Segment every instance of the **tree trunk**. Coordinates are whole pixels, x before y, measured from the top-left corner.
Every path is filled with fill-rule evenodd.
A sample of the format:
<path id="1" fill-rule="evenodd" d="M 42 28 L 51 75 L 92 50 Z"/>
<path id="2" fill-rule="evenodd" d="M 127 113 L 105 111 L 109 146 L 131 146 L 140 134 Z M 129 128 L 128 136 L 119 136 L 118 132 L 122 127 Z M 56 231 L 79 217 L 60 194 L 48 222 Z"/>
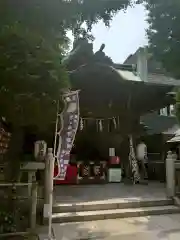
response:
<path id="1" fill-rule="evenodd" d="M 20 127 L 14 127 L 12 133 L 11 139 L 9 145 L 9 149 L 7 155 L 7 165 L 5 174 L 6 180 L 7 181 L 11 181 L 13 182 L 17 180 L 19 175 L 20 169 L 20 163 L 22 159 L 23 147 L 23 139 L 24 135 L 23 134 L 23 129 Z"/>
<path id="2" fill-rule="evenodd" d="M 127 136 L 123 136 L 123 140 L 120 146 L 120 153 L 122 164 L 124 169 L 125 177 L 126 180 L 130 178 L 129 162 L 129 158 L 128 160 L 129 154 L 129 141 Z"/>

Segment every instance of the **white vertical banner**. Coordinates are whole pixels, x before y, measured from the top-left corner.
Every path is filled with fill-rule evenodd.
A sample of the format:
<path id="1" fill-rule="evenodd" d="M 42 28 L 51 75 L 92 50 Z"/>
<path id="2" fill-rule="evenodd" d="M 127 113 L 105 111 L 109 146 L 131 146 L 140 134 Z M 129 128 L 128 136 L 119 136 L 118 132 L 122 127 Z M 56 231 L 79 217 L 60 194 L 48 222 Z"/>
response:
<path id="1" fill-rule="evenodd" d="M 64 180 L 66 175 L 67 167 L 69 163 L 70 158 L 70 154 L 74 141 L 78 127 L 79 123 L 79 91 L 71 91 L 63 95 L 63 99 L 65 106 L 63 111 L 60 115 L 61 121 L 61 129 L 59 133 L 59 140 L 56 158 L 58 166 L 58 173 L 56 177 L 55 175 L 55 179 Z"/>
<path id="2" fill-rule="evenodd" d="M 132 135 L 129 135 L 129 145 L 130 149 L 129 154 L 129 162 L 132 173 L 133 181 L 134 184 L 140 180 L 139 168 L 138 165 L 135 152 L 133 144 L 133 139 Z"/>

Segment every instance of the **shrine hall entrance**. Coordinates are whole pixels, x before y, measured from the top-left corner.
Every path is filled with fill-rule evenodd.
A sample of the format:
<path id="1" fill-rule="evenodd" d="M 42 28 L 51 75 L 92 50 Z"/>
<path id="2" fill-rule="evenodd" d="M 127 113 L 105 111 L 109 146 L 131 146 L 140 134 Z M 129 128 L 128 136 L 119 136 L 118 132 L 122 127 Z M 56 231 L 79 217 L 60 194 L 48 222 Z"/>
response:
<path id="1" fill-rule="evenodd" d="M 111 133 L 97 131 L 96 125 L 92 122 L 89 128 L 86 127 L 83 131 L 78 130 L 75 141 L 71 152 L 70 159 L 65 180 L 55 180 L 55 184 L 104 184 L 109 182 L 116 183 L 121 183 L 123 176 L 123 168 L 121 160 L 121 155 L 125 159 L 124 155 L 120 149 L 126 149 L 122 144 L 121 137 Z M 126 155 L 126 161 L 128 161 L 128 151 Z M 129 143 L 127 140 L 127 150 L 129 147 Z"/>
<path id="2" fill-rule="evenodd" d="M 102 131 L 104 132 L 97 131 L 97 127 L 96 129 L 92 122 L 89 128 L 86 126 L 83 131 L 78 130 L 74 144 L 71 152 L 70 159 L 66 175 L 65 180 L 55 180 L 55 184 L 94 184 L 117 183 L 128 183 L 132 184 L 131 171 L 127 172 L 126 169 L 128 168 L 129 160 L 129 141 L 128 137 L 122 136 L 113 132 Z M 145 141 L 148 145 L 148 182 L 150 181 L 165 182 L 165 159 L 160 157 L 156 153 L 155 155 L 152 146 L 146 137 Z M 157 143 L 157 138 L 153 137 L 152 141 Z M 139 141 L 135 139 L 135 140 L 134 148 Z M 158 158 L 152 158 L 152 156 L 156 156 L 156 154 Z M 57 167 L 55 169 L 56 173 L 58 172 Z"/>

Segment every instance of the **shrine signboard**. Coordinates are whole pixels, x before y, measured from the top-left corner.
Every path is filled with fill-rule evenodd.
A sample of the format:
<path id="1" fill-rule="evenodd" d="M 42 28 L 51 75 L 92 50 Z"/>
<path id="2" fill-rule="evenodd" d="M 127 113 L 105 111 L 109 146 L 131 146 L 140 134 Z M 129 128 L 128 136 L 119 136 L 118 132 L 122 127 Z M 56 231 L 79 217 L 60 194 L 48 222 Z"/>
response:
<path id="1" fill-rule="evenodd" d="M 121 182 L 121 177 L 122 179 L 121 174 L 121 168 L 110 168 L 108 172 L 109 178 L 108 176 L 108 181 L 113 183 L 114 181 L 114 183 L 119 182 Z"/>
<path id="2" fill-rule="evenodd" d="M 78 174 L 77 178 L 77 182 L 78 184 L 85 183 L 90 183 L 94 184 L 97 183 L 97 184 L 101 183 L 105 183 L 106 181 L 106 163 L 105 161 L 101 161 L 98 163 L 94 163 L 96 162 L 91 161 L 88 163 L 84 163 L 84 161 L 80 161 L 79 163 L 78 161 L 77 168 Z"/>

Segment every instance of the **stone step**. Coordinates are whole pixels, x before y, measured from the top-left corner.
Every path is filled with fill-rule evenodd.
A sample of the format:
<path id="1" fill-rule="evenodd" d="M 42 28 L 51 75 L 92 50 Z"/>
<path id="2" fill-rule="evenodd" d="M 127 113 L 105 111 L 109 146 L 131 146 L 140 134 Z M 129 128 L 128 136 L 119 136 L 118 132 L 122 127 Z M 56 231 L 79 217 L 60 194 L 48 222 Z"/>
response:
<path id="1" fill-rule="evenodd" d="M 168 205 L 170 206 L 166 206 L 146 207 L 136 208 L 116 209 L 109 210 L 89 211 L 72 212 L 60 213 L 55 213 L 52 215 L 52 219 L 53 223 L 77 222 L 88 221 L 98 220 L 122 218 L 135 217 L 136 217 L 152 215 L 158 215 L 171 214 L 180 213 L 180 208 L 172 205 Z"/>
<path id="2" fill-rule="evenodd" d="M 121 199 L 123 200 L 99 201 L 85 202 L 66 204 L 55 204 L 53 207 L 53 213 L 73 212 L 90 211 L 109 210 L 115 209 L 132 208 L 147 207 L 160 206 L 173 205 L 173 200 L 169 199 L 153 199 L 141 200 L 125 199 Z"/>

